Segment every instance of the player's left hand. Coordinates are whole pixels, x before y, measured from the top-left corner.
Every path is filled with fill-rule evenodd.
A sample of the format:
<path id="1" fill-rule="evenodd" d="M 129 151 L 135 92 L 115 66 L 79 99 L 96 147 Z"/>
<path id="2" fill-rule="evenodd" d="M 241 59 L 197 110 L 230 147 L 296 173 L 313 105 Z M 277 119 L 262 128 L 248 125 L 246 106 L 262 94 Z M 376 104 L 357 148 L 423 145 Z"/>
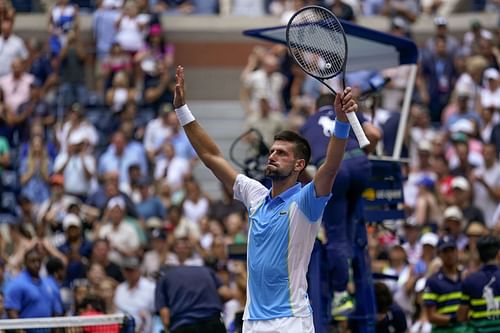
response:
<path id="1" fill-rule="evenodd" d="M 352 87 L 347 87 L 342 93 L 338 93 L 335 99 L 334 106 L 336 114 L 336 117 L 339 121 L 348 122 L 347 118 L 346 113 L 351 112 L 356 112 L 358 109 L 358 105 L 355 100 L 352 94 Z"/>

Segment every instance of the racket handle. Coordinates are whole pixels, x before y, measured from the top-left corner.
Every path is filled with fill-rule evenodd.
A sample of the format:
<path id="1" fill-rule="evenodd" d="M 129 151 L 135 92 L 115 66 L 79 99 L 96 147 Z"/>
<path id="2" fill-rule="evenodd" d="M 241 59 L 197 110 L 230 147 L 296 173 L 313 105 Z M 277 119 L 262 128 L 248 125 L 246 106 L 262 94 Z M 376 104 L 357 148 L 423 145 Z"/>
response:
<path id="1" fill-rule="evenodd" d="M 364 132 L 360 123 L 354 112 L 348 112 L 346 114 L 352 129 L 353 130 L 356 137 L 361 148 L 363 148 L 369 145 L 370 143 Z"/>

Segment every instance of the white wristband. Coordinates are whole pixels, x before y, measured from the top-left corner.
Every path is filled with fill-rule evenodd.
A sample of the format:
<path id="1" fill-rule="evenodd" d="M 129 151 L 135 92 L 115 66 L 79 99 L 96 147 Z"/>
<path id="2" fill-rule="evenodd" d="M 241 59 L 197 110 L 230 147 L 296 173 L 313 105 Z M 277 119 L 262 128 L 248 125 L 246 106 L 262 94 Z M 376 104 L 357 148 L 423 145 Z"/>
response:
<path id="1" fill-rule="evenodd" d="M 184 126 L 194 121 L 195 119 L 193 115 L 187 105 L 188 104 L 185 104 L 179 108 L 175 109 L 176 114 L 181 126 Z"/>

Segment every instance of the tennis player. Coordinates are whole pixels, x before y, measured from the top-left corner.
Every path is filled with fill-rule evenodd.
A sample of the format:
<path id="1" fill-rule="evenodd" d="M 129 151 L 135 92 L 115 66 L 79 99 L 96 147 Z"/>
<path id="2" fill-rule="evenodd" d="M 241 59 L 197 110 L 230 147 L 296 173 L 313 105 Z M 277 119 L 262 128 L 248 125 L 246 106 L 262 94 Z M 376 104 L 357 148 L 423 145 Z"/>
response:
<path id="1" fill-rule="evenodd" d="M 313 333 L 314 329 L 311 308 L 307 293 L 306 274 L 314 241 L 319 229 L 324 208 L 331 195 L 332 185 L 343 158 L 350 127 L 345 113 L 356 111 L 358 106 L 352 96 L 350 87 L 336 96 L 335 102 L 336 118 L 324 163 L 320 167 L 314 177 L 313 181 L 302 187 L 297 181 L 299 174 L 303 171 L 310 159 L 311 151 L 309 144 L 302 136 L 291 131 L 283 131 L 277 134 L 271 147 L 265 174 L 272 179 L 272 188 L 268 189 L 257 181 L 238 173 L 224 157 L 216 144 L 195 119 L 185 102 L 184 67 L 178 66 L 176 70 L 176 84 L 174 102 L 175 112 L 191 143 L 202 161 L 226 187 L 234 191 L 234 197 L 247 207 L 249 215 L 249 229 L 247 259 L 248 278 L 247 299 L 244 315 L 243 333 L 271 332 L 276 333 Z"/>

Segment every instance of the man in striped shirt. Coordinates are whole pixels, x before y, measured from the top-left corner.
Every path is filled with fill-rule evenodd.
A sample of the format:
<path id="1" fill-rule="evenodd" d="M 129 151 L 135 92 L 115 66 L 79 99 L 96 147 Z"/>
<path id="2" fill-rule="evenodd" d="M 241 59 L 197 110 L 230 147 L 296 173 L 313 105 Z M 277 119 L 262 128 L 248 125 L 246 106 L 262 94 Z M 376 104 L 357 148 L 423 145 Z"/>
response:
<path id="1" fill-rule="evenodd" d="M 500 332 L 500 272 L 497 261 L 500 248 L 500 242 L 495 236 L 484 236 L 477 241 L 477 247 L 482 265 L 480 270 L 471 274 L 464 280 L 462 288 L 462 299 L 458 314 L 458 321 L 468 321 L 471 331 L 479 333 L 486 332 Z"/>
<path id="2" fill-rule="evenodd" d="M 433 325 L 433 332 L 453 332 L 453 328 L 458 327 L 457 320 L 457 311 L 459 307 L 462 293 L 462 286 L 461 271 L 457 269 L 458 259 L 457 246 L 455 240 L 448 236 L 446 236 L 439 240 L 438 245 L 439 256 L 443 263 L 443 265 L 439 272 L 430 277 L 427 282 L 423 297 L 425 309 L 427 313 L 429 320 Z"/>

